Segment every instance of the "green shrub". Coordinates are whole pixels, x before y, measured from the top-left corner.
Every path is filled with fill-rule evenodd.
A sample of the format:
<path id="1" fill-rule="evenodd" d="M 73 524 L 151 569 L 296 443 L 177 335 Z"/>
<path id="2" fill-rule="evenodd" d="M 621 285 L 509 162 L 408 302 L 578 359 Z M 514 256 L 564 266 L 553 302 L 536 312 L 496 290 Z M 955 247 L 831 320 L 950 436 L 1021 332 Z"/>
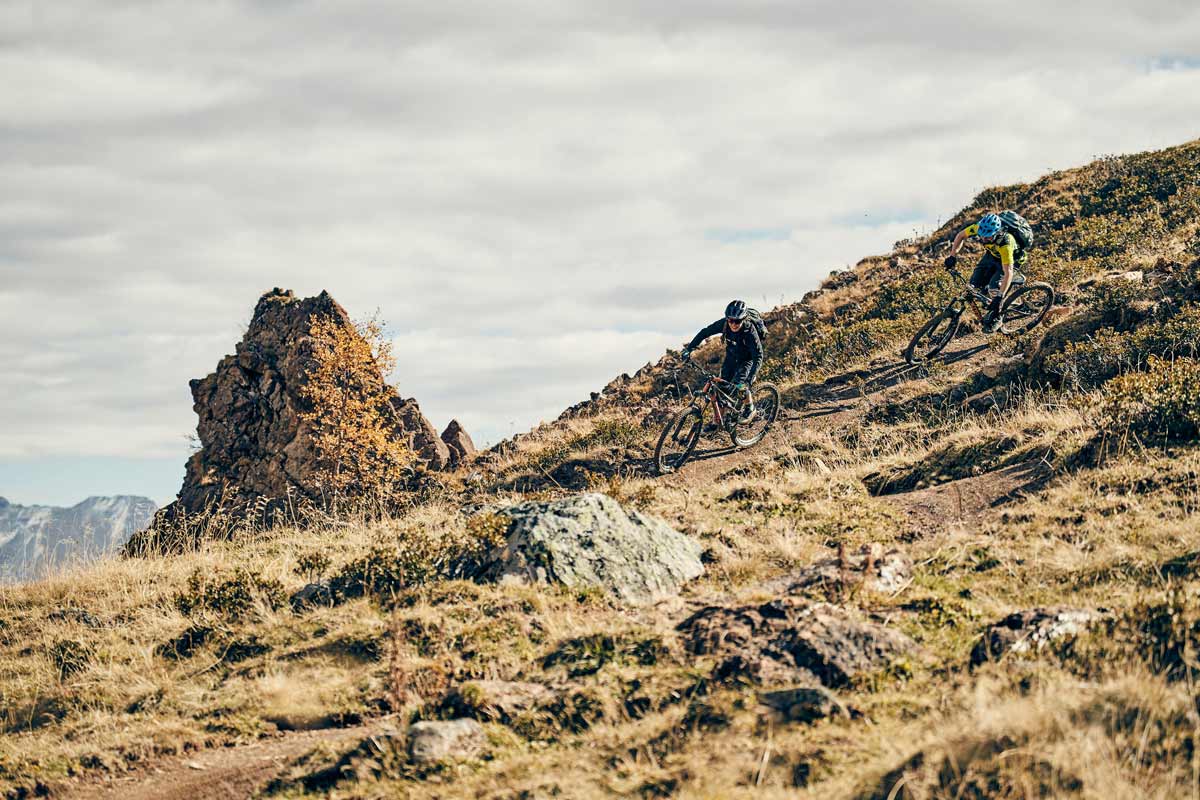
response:
<path id="1" fill-rule="evenodd" d="M 1100 408 L 1100 415 L 1104 429 L 1109 433 L 1123 436 L 1128 433 L 1148 441 L 1186 439 L 1195 437 L 1200 429 L 1200 364 L 1190 359 L 1168 361 L 1151 356 L 1146 372 L 1132 373 L 1115 378 L 1106 385 Z"/>
<path id="2" fill-rule="evenodd" d="M 1113 377 L 1135 368 L 1130 337 L 1110 329 L 1102 329 L 1092 337 L 1083 340 L 1067 342 L 1062 351 L 1049 356 L 1046 360 L 1046 371 L 1062 378 L 1065 386 L 1077 390 L 1094 389 Z"/>
<path id="3" fill-rule="evenodd" d="M 1145 369 L 1150 357 L 1170 359 L 1196 357 L 1200 348 L 1200 306 L 1186 306 L 1176 315 L 1164 321 L 1148 323 L 1131 332 L 1125 333 L 1109 328 L 1102 329 L 1090 338 L 1067 343 L 1062 350 L 1046 358 L 1046 370 L 1063 378 L 1064 384 L 1073 389 L 1084 390 L 1096 388 L 1117 375 Z"/>
<path id="4" fill-rule="evenodd" d="M 960 287 L 948 273 L 940 269 L 927 270 L 904 279 L 883 284 L 874 295 L 871 302 L 863 312 L 862 317 L 894 320 L 915 313 L 931 315 L 934 311 L 944 305 Z"/>
<path id="5" fill-rule="evenodd" d="M 917 313 L 894 319 L 866 319 L 846 325 L 829 326 L 821 331 L 821 335 L 814 337 L 808 352 L 808 359 L 811 366 L 821 370 L 840 369 L 854 362 L 859 361 L 894 343 L 900 338 L 911 335 L 924 320 Z"/>
<path id="6" fill-rule="evenodd" d="M 1126 615 L 1123 621 L 1124 627 L 1133 633 L 1133 644 L 1140 655 L 1154 671 L 1176 680 L 1184 677 L 1188 670 L 1196 668 L 1197 648 L 1200 643 L 1200 613 L 1195 595 L 1176 585 L 1169 588 L 1163 601 L 1159 603 L 1143 603 Z"/>
<path id="7" fill-rule="evenodd" d="M 362 556 L 344 565 L 331 581 L 331 591 L 339 599 L 369 596 L 379 599 L 387 599 L 409 588 L 422 585 L 438 576 L 445 559 L 445 553 L 428 537 L 403 537 L 391 545 L 377 545 Z"/>
<path id="8" fill-rule="evenodd" d="M 1143 283 L 1119 278 L 1097 281 L 1084 291 L 1084 302 L 1102 313 L 1107 318 L 1120 318 L 1133 302 L 1148 298 L 1149 290 Z"/>
<path id="9" fill-rule="evenodd" d="M 276 611 L 286 603 L 287 595 L 282 585 L 278 580 L 253 574 L 247 570 L 239 568 L 226 579 L 211 578 L 199 568 L 190 575 L 185 590 L 175 596 L 174 603 L 180 612 L 188 616 L 193 616 L 206 612 L 230 619 L 241 619 L 261 605 Z"/>

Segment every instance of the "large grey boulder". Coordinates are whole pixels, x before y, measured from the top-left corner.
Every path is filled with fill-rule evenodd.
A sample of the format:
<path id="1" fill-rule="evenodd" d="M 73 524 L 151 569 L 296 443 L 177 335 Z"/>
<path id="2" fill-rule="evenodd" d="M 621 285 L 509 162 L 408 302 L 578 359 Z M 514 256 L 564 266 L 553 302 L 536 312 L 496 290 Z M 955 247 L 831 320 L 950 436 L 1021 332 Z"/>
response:
<path id="1" fill-rule="evenodd" d="M 465 719 L 425 721 L 414 723 L 409 729 L 409 756 L 415 764 L 427 764 L 440 762 L 472 759 L 480 755 L 486 744 L 486 736 L 482 727 L 475 719 Z"/>
<path id="2" fill-rule="evenodd" d="M 520 504 L 498 511 L 512 520 L 505 545 L 488 554 L 477 575 L 481 580 L 515 580 L 533 583 L 555 583 L 574 589 L 595 588 L 622 602 L 641 605 L 677 593 L 682 584 L 703 574 L 700 544 L 658 519 L 622 507 L 617 501 L 601 493 L 587 493 L 549 502 Z"/>

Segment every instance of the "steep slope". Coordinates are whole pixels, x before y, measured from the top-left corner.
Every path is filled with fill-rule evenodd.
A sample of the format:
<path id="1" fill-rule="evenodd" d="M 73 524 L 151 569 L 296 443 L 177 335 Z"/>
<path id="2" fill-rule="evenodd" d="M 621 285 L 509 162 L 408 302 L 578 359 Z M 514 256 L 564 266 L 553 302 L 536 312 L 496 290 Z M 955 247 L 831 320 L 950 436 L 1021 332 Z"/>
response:
<path id="1" fill-rule="evenodd" d="M 45 568 L 85 562 L 116 551 L 135 533 L 145 528 L 153 518 L 157 506 L 148 498 L 129 496 L 91 497 L 69 508 L 45 506 L 19 506 L 0 497 L 0 578 L 20 580 L 32 577 Z"/>
<path id="2" fill-rule="evenodd" d="M 615 382 L 556 421 L 497 446 L 413 498 L 412 511 L 392 520 L 332 520 L 169 558 L 108 563 L 64 580 L 4 590 L 0 648 L 5 736 L 0 742 L 0 779 L 15 792 L 72 791 L 81 796 L 150 796 L 165 774 L 203 770 L 208 782 L 187 781 L 200 799 L 233 784 L 276 797 L 709 797 L 910 798 L 997 797 L 1174 798 L 1195 791 L 1195 652 L 1200 635 L 1200 371 L 1194 347 L 1200 339 L 1200 142 L 1161 152 L 1106 159 L 1025 185 L 987 190 L 939 231 L 835 275 L 796 304 L 773 310 L 766 375 L 783 389 L 785 414 L 765 442 L 740 452 L 713 438 L 681 472 L 657 479 L 647 467 L 656 429 L 693 379 L 669 355 Z M 626 606 L 588 589 L 464 580 L 463 557 L 509 531 L 500 510 L 517 501 L 565 498 L 587 488 L 661 520 L 700 544 L 705 575 L 656 605 Z M 940 267 L 940 246 L 984 208 L 1015 207 L 1034 222 L 1039 239 L 1030 276 L 1058 287 L 1062 302 L 1043 327 L 1023 337 L 985 336 L 969 326 L 936 363 L 911 368 L 898 355 L 906 340 L 955 288 Z M 412 720 L 477 719 L 484 731 L 463 760 L 429 764 L 409 755 Z"/>

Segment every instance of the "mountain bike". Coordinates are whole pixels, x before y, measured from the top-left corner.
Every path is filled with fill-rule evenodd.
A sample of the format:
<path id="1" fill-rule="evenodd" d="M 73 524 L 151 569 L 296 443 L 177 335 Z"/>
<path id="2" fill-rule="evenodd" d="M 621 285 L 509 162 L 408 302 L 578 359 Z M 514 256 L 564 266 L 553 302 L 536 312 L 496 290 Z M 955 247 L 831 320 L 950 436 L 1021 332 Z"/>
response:
<path id="1" fill-rule="evenodd" d="M 969 308 L 980 323 L 984 320 L 981 308 L 989 308 L 991 301 L 987 294 L 973 286 L 967 278 L 952 267 L 949 271 L 965 288 L 918 331 L 903 354 L 909 364 L 921 363 L 934 357 L 946 347 L 958 332 L 964 312 Z M 1012 284 L 1001 306 L 1002 323 L 999 332 L 1011 335 L 1025 333 L 1041 323 L 1054 303 L 1055 295 L 1053 287 L 1045 282 L 1023 282 Z"/>
<path id="2" fill-rule="evenodd" d="M 659 474 L 667 474 L 680 468 L 692 455 L 699 441 L 706 432 L 705 417 L 710 410 L 715 430 L 723 431 L 729 435 L 735 447 L 747 448 L 761 441 L 778 416 L 781 396 L 777 387 L 769 383 L 758 383 L 752 388 L 753 412 L 745 413 L 745 393 L 740 399 L 734 396 L 735 386 L 700 366 L 689 357 L 683 361 L 698 370 L 704 379 L 700 387 L 692 391 L 690 404 L 667 422 L 657 442 L 654 457 L 655 470 Z"/>

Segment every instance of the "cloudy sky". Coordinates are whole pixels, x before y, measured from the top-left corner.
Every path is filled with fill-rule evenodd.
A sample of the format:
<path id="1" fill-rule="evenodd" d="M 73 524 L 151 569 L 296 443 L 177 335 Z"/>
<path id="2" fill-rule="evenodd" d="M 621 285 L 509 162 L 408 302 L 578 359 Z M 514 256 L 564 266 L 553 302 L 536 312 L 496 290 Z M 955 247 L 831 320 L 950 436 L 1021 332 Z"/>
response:
<path id="1" fill-rule="evenodd" d="M 390 324 L 400 362 L 394 381 L 440 427 L 456 416 L 484 444 L 523 430 L 689 337 L 736 295 L 766 308 L 798 297 L 828 273 L 952 215 L 986 185 L 1027 179 L 1104 154 L 1160 148 L 1200 136 L 1200 5 L 1193 0 L 974 3 L 954 0 L 883 4 L 864 0 L 461 2 L 0 0 L 0 494 L 20 503 L 73 503 L 89 494 L 136 493 L 166 502 L 178 489 L 194 423 L 187 381 L 208 373 L 241 335 L 258 295 L 277 285 L 308 295 L 326 288 L 356 316 L 378 311 Z"/>

